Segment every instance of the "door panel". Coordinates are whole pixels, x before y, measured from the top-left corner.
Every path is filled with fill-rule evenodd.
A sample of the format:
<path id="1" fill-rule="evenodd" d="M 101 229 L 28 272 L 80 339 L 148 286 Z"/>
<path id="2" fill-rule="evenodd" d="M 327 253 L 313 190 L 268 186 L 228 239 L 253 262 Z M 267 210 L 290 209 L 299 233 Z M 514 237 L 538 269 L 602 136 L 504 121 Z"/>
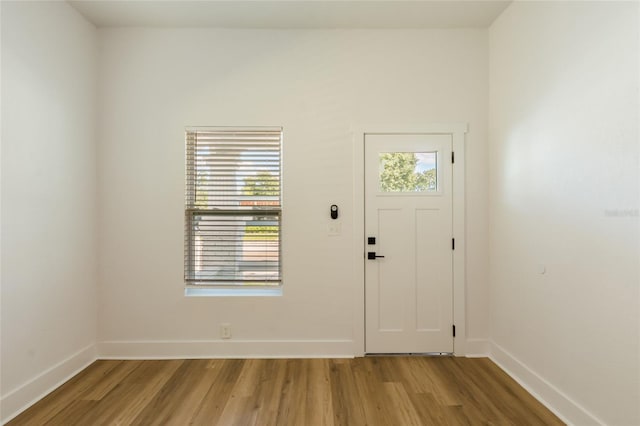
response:
<path id="1" fill-rule="evenodd" d="M 404 326 L 404 320 L 402 312 L 403 307 L 400 295 L 397 291 L 395 277 L 402 273 L 406 266 L 401 262 L 387 262 L 382 258 L 377 262 L 383 262 L 379 270 L 377 286 L 378 286 L 378 308 L 379 316 L 378 329 L 385 331 L 401 331 Z M 379 209 L 378 214 L 378 245 L 387 257 L 401 259 L 406 257 L 401 239 L 403 223 L 402 210 L 398 209 Z M 381 245 L 382 240 L 387 242 Z"/>
<path id="2" fill-rule="evenodd" d="M 451 135 L 365 135 L 365 225 L 366 237 L 376 237 L 376 245 L 366 245 L 368 252 L 375 252 L 379 257 L 365 262 L 365 301 L 366 353 L 379 353 L 452 352 L 453 297 L 452 254 L 451 246 L 452 228 Z"/>
<path id="3" fill-rule="evenodd" d="M 437 330 L 441 328 L 439 303 L 440 297 L 439 292 L 442 287 L 446 287 L 448 283 L 442 281 L 442 277 L 439 273 L 439 267 L 442 263 L 442 259 L 438 259 L 437 255 L 444 251 L 440 241 L 446 241 L 447 235 L 441 235 L 448 230 L 439 229 L 438 225 L 442 222 L 442 210 L 434 209 L 416 209 L 416 237 L 420 234 L 421 238 L 416 238 L 416 257 L 415 261 L 416 267 L 416 327 L 418 331 Z"/>

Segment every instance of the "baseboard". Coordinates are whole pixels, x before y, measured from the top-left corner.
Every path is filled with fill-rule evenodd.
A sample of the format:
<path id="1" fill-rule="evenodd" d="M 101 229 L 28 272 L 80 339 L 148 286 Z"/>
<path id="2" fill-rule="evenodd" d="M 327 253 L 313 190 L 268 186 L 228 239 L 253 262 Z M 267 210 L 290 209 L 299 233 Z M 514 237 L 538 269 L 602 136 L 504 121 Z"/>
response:
<path id="1" fill-rule="evenodd" d="M 490 343 L 488 339 L 478 339 L 475 338 L 471 339 L 467 339 L 466 344 L 466 358 L 484 358 L 489 357 L 490 353 Z"/>
<path id="2" fill-rule="evenodd" d="M 354 342 L 350 340 L 307 340 L 285 341 L 231 340 L 212 340 L 210 341 L 105 341 L 98 344 L 98 358 L 103 359 L 178 359 L 221 358 L 354 358 Z"/>
<path id="3" fill-rule="evenodd" d="M 3 425 L 12 419 L 48 394 L 84 369 L 97 359 L 95 345 L 91 344 L 72 355 L 66 359 L 51 367 L 22 385 L 4 395 L 0 399 L 0 412 L 2 415 L 0 421 Z"/>
<path id="4" fill-rule="evenodd" d="M 585 426 L 590 425 L 601 425 L 605 423 L 599 419 L 543 378 L 496 343 L 492 341 L 490 342 L 491 352 L 490 359 L 544 405 L 548 408 L 565 423 L 569 424 Z"/>

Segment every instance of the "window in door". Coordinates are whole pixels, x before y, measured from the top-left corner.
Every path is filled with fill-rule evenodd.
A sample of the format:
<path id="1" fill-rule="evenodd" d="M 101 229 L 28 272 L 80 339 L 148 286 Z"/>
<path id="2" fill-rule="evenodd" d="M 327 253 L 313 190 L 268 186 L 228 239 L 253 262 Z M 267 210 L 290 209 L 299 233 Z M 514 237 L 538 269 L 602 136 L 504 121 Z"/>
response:
<path id="1" fill-rule="evenodd" d="M 432 192 L 437 191 L 438 186 L 437 167 L 437 152 L 384 152 L 378 154 L 379 162 L 379 178 L 378 180 L 380 192 Z"/>

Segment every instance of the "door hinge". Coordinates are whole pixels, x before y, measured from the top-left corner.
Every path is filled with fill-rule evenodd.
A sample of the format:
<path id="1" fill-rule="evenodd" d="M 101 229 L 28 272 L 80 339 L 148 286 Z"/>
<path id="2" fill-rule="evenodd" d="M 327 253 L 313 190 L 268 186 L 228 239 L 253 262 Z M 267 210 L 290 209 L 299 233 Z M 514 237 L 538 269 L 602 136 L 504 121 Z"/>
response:
<path id="1" fill-rule="evenodd" d="M 451 163 L 454 164 L 455 162 L 455 154 L 452 150 L 451 155 Z"/>
<path id="2" fill-rule="evenodd" d="M 452 331 L 453 337 L 456 337 L 456 327 L 454 324 L 452 327 Z"/>
<path id="3" fill-rule="evenodd" d="M 455 250 L 455 238 L 452 238 L 452 250 Z"/>

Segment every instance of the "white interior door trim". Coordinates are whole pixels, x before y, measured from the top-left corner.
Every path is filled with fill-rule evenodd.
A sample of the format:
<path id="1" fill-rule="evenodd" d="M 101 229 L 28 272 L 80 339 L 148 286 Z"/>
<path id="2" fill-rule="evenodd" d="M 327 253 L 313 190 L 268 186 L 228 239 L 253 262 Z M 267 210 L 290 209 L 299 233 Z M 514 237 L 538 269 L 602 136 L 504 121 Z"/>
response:
<path id="1" fill-rule="evenodd" d="M 465 135 L 469 126 L 465 123 L 440 123 L 411 126 L 403 125 L 365 125 L 352 128 L 353 142 L 353 156 L 354 226 L 354 248 L 353 257 L 355 286 L 353 295 L 354 305 L 353 332 L 354 356 L 365 356 L 365 278 L 364 271 L 365 267 L 364 184 L 364 170 L 365 134 L 448 134 L 452 136 L 452 148 L 455 155 L 452 186 L 453 194 L 453 233 L 455 240 L 455 249 L 453 253 L 453 316 L 457 334 L 454 339 L 454 356 L 466 356 L 466 273 L 465 186 Z"/>

